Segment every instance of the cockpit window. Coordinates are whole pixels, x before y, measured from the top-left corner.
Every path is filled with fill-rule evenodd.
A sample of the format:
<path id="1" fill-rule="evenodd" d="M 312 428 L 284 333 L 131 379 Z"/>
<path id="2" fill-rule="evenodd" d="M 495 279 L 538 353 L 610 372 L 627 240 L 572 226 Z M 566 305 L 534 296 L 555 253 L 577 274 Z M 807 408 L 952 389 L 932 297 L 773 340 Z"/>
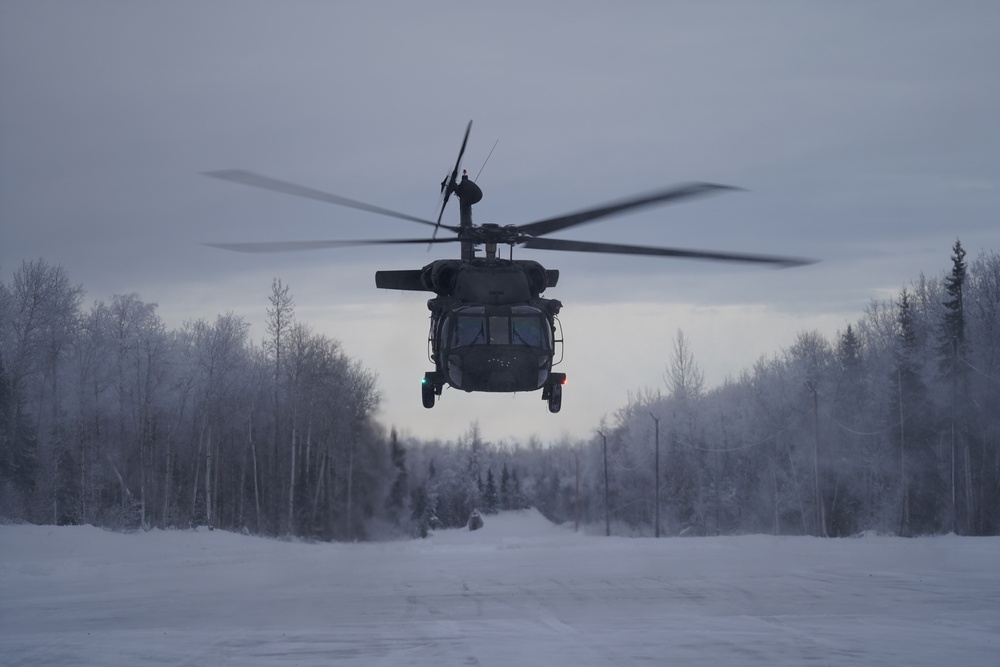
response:
<path id="1" fill-rule="evenodd" d="M 550 329 L 548 321 L 539 309 L 528 306 L 514 306 L 511 310 L 511 320 L 512 342 L 517 344 L 548 349 L 551 345 L 551 337 L 548 333 Z"/>
<path id="2" fill-rule="evenodd" d="M 460 315 L 456 320 L 456 324 L 454 329 L 453 346 L 457 347 L 478 344 L 482 344 L 486 343 L 485 321 L 482 316 L 476 316 Z"/>
<path id="3" fill-rule="evenodd" d="M 535 316 L 515 316 L 511 318 L 512 324 L 513 343 L 535 347 L 545 347 L 543 344 L 544 339 L 542 326 L 543 322 L 542 318 Z"/>
<path id="4" fill-rule="evenodd" d="M 502 316 L 491 316 L 489 319 L 489 329 L 490 343 L 497 345 L 510 345 L 509 318 Z"/>

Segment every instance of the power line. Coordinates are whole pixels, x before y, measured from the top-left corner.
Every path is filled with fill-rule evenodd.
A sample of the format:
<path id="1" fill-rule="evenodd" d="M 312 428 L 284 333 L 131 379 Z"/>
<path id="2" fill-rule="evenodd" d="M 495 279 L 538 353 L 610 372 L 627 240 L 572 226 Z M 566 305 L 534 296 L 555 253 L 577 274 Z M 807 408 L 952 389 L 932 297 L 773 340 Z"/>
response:
<path id="1" fill-rule="evenodd" d="M 961 362 L 980 375 L 992 381 L 1000 383 L 1000 379 L 996 378 L 972 365 L 965 359 L 960 357 Z"/>
<path id="2" fill-rule="evenodd" d="M 725 448 L 713 448 L 701 447 L 676 438 L 675 442 L 686 449 L 711 452 L 733 452 L 747 450 L 761 445 L 776 439 L 777 437 L 790 430 L 810 414 L 812 414 L 811 410 L 799 415 L 799 417 L 777 431 L 757 441 L 743 444 L 735 447 Z"/>
<path id="3" fill-rule="evenodd" d="M 828 417 L 833 423 L 843 430 L 852 434 L 862 436 L 874 436 L 883 434 L 888 432 L 895 428 L 900 424 L 904 424 L 907 422 L 928 404 L 931 402 L 931 393 L 929 390 L 926 396 L 920 401 L 912 406 L 909 412 L 900 419 L 895 421 L 884 428 L 874 431 L 860 431 L 850 427 L 836 419 L 824 406 L 822 413 Z M 943 372 L 929 384 L 928 390 L 937 386 L 948 374 L 954 370 L 954 364 L 951 364 L 947 370 Z"/>

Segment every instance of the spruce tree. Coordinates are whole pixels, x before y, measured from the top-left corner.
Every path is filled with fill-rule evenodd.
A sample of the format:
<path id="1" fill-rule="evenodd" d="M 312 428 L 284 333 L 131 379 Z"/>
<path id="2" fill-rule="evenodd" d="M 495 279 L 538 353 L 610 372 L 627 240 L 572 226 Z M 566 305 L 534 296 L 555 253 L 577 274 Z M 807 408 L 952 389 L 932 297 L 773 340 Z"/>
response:
<path id="1" fill-rule="evenodd" d="M 943 369 L 948 369 L 953 372 L 958 372 L 956 361 L 962 357 L 965 351 L 965 321 L 963 301 L 963 289 L 966 277 L 967 268 L 964 260 L 966 253 L 961 245 L 960 240 L 956 240 L 953 248 L 951 273 L 945 278 L 945 290 L 948 298 L 942 304 L 945 308 L 942 324 L 939 350 Z"/>
<path id="2" fill-rule="evenodd" d="M 961 413 L 968 390 L 964 359 L 967 353 L 966 346 L 963 289 L 966 277 L 965 251 L 957 238 L 953 248 L 951 273 L 945 278 L 945 291 L 948 298 L 942 304 L 945 309 L 942 319 L 938 352 L 940 366 L 949 382 L 949 398 L 946 416 L 949 427 L 949 460 L 948 464 L 949 508 L 949 527 L 952 532 L 959 532 L 959 516 L 964 515 L 966 525 L 971 512 L 971 474 L 960 476 L 956 467 L 961 465 L 960 459 L 967 459 L 970 455 L 966 436 L 961 425 L 968 421 Z M 965 498 L 961 500 L 958 488 L 965 485 Z M 964 470 L 971 470 L 970 465 L 964 465 Z"/>
<path id="3" fill-rule="evenodd" d="M 486 482 L 483 493 L 483 509 L 486 514 L 497 514 L 499 507 L 499 499 L 492 468 L 489 468 Z"/>
<path id="4" fill-rule="evenodd" d="M 399 442 L 396 430 L 392 429 L 390 437 L 391 462 L 397 472 L 386 501 L 386 506 L 393 520 L 398 523 L 404 512 L 404 506 L 408 493 L 408 473 L 406 463 L 406 451 Z"/>
<path id="5" fill-rule="evenodd" d="M 502 468 L 500 487 L 500 508 L 503 510 L 508 510 L 512 509 L 510 479 L 510 475 L 505 461 Z"/>
<path id="6" fill-rule="evenodd" d="M 520 481 L 516 468 L 514 468 L 511 474 L 511 509 L 519 510 L 529 508 L 529 503 L 522 493 Z"/>
<path id="7" fill-rule="evenodd" d="M 436 515 L 436 496 L 429 492 L 426 485 L 422 485 L 413 494 L 412 508 L 411 518 L 416 525 L 417 533 L 421 538 L 426 538 L 431 530 L 439 527 L 440 523 Z"/>
<path id="8" fill-rule="evenodd" d="M 933 533 L 941 529 L 941 504 L 943 485 L 934 447 L 934 436 L 928 409 L 928 389 L 922 378 L 920 337 L 909 293 L 904 289 L 900 296 L 897 315 L 898 334 L 896 386 L 899 409 L 901 506 L 899 534 L 906 536 Z"/>
<path id="9" fill-rule="evenodd" d="M 843 371 L 847 373 L 853 374 L 859 371 L 861 364 L 861 343 L 854 331 L 852 326 L 849 323 L 846 330 L 841 336 L 837 350 L 837 357 Z"/>
<path id="10" fill-rule="evenodd" d="M 848 475 L 834 462 L 839 461 L 855 460 L 862 455 L 864 445 L 861 434 L 844 432 L 840 437 L 828 439 L 822 454 L 827 462 L 826 489 L 834 489 L 832 496 L 827 498 L 828 504 L 827 520 L 830 536 L 845 536 L 854 534 L 860 530 L 859 509 L 863 504 L 864 495 L 857 475 Z M 852 326 L 848 325 L 846 331 L 840 335 L 836 351 L 836 356 L 840 372 L 835 399 L 831 407 L 838 423 L 855 423 L 871 399 L 872 393 L 866 380 L 862 343 Z"/>

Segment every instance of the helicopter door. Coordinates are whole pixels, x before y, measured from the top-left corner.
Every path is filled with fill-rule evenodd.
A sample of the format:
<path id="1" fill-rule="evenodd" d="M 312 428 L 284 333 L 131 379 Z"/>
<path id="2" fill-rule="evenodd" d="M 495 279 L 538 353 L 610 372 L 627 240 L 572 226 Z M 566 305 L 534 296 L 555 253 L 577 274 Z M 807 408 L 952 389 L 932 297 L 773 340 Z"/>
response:
<path id="1" fill-rule="evenodd" d="M 552 327 L 543 313 L 537 308 L 526 306 L 514 306 L 511 310 L 511 342 L 513 346 L 518 346 L 536 360 L 537 381 L 539 386 L 543 385 L 547 379 L 552 366 L 554 344 Z"/>
<path id="2" fill-rule="evenodd" d="M 469 349 L 487 344 L 487 323 L 484 306 L 470 306 L 456 309 L 446 316 L 438 332 L 437 346 L 439 358 L 439 369 L 444 372 L 448 382 L 456 388 L 465 389 L 467 382 L 463 372 L 466 357 Z"/>

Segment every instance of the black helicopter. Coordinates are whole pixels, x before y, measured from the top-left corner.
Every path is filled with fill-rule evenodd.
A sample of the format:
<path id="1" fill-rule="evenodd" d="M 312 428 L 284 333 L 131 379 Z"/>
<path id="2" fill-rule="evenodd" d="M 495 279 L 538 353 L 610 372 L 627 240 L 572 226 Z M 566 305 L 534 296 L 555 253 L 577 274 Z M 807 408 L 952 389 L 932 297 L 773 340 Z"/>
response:
<path id="1" fill-rule="evenodd" d="M 426 373 L 422 383 L 423 407 L 432 408 L 445 385 L 469 392 L 528 392 L 540 389 L 551 413 L 560 412 L 565 374 L 551 371 L 561 360 L 561 331 L 557 316 L 563 304 L 540 294 L 557 284 L 560 273 L 531 260 L 513 260 L 513 246 L 550 250 L 640 255 L 757 263 L 787 268 L 811 263 L 799 258 L 590 242 L 542 238 L 548 234 L 605 217 L 648 206 L 738 189 L 730 186 L 707 183 L 684 184 L 563 215 L 522 225 L 472 224 L 472 206 L 482 200 L 483 192 L 464 170 L 459 180 L 459 171 L 472 126 L 469 121 L 454 169 L 441 183 L 443 202 L 436 222 L 240 170 L 213 171 L 206 176 L 389 216 L 433 227 L 431 238 L 253 243 L 214 243 L 205 245 L 246 253 L 275 252 L 364 245 L 460 243 L 460 259 L 438 259 L 417 270 L 376 271 L 375 281 L 378 288 L 433 292 L 436 296 L 426 302 L 430 311 L 429 358 L 436 368 Z M 440 223 L 449 200 L 453 193 L 459 200 L 460 220 L 458 227 Z M 509 258 L 498 257 L 497 246 L 510 246 Z M 455 236 L 436 237 L 441 227 Z M 481 246 L 485 254 L 476 255 Z"/>

